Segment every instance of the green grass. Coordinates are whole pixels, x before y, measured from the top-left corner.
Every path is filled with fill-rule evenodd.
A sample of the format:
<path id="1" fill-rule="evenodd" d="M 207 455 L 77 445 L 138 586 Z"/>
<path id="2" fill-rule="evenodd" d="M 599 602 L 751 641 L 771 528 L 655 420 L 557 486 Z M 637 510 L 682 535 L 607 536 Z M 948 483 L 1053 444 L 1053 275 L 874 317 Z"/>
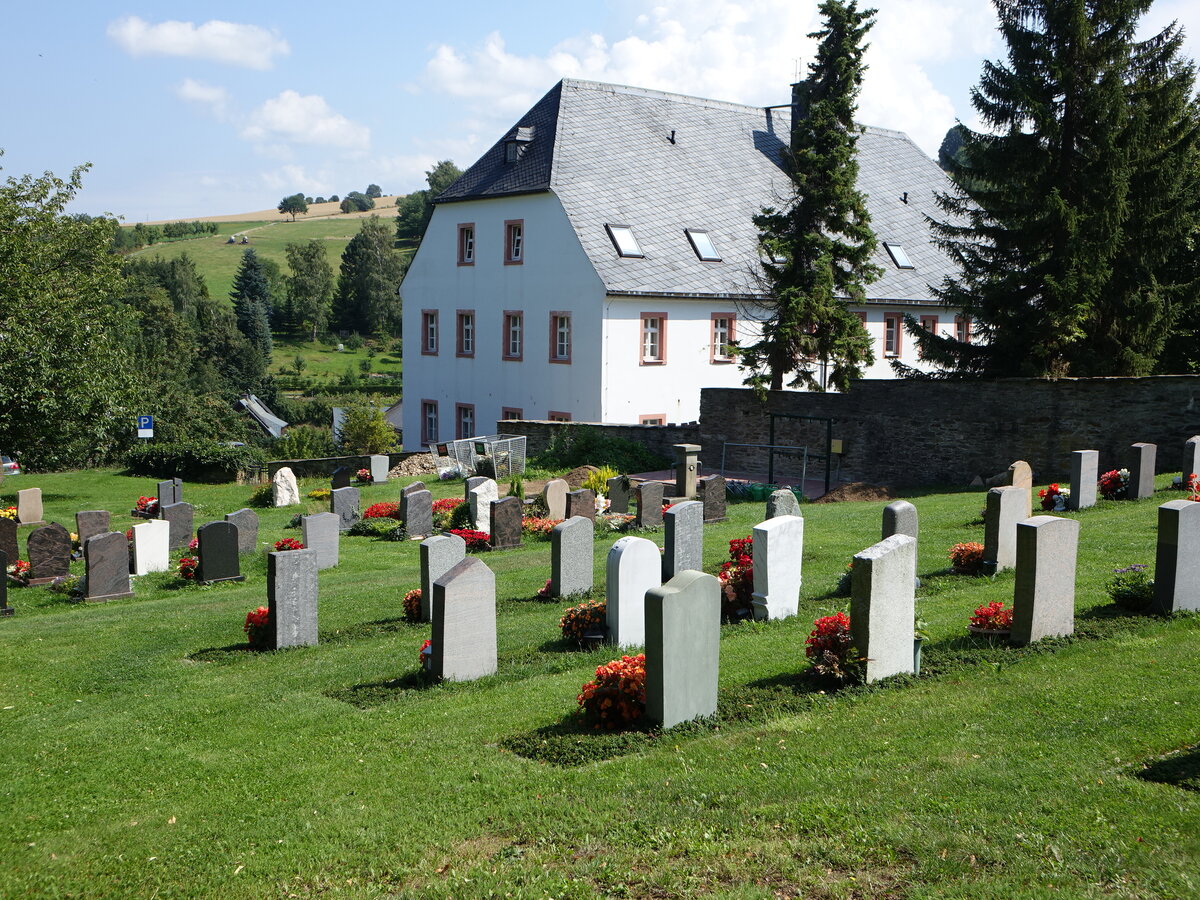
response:
<path id="1" fill-rule="evenodd" d="M 259 655 L 237 651 L 245 612 L 265 601 L 264 560 L 247 559 L 245 584 L 173 589 L 166 574 L 140 579 L 133 598 L 102 605 L 72 605 L 39 587 L 9 590 L 17 616 L 0 623 L 0 791 L 0 896 L 279 897 L 738 897 L 894 898 L 1195 897 L 1200 891 L 1200 792 L 1192 790 L 1200 717 L 1200 616 L 1134 619 L 1114 616 L 1104 589 L 1112 567 L 1153 560 L 1156 501 L 1109 503 L 1072 515 L 1082 521 L 1077 601 L 1081 638 L 1019 651 L 965 637 L 966 618 L 981 602 L 1011 599 L 1012 575 L 975 579 L 943 575 L 946 548 L 960 540 L 981 540 L 981 492 L 914 495 L 921 516 L 920 609 L 930 631 L 924 677 L 828 695 L 802 689 L 803 642 L 815 617 L 846 606 L 831 593 L 850 556 L 879 538 L 882 503 L 806 505 L 805 585 L 800 617 L 782 622 L 725 626 L 721 643 L 722 717 L 716 724 L 630 737 L 607 760 L 567 766 L 535 761 L 506 749 L 517 737 L 564 724 L 580 686 L 615 650 L 567 651 L 557 637 L 562 605 L 530 601 L 549 573 L 549 542 L 483 556 L 497 574 L 500 674 L 469 684 L 426 686 L 415 677 L 417 652 L 430 627 L 399 622 L 401 595 L 418 583 L 418 545 L 344 537 L 341 566 L 321 574 L 319 646 Z M 123 530 L 135 496 L 153 491 L 153 481 L 92 472 L 11 478 L 0 487 L 0 504 L 28 485 L 43 487 L 47 518 L 69 524 L 76 509 L 109 508 Z M 762 515 L 761 502 L 731 506 L 729 522 L 706 527 L 706 569 L 716 570 L 730 538 L 745 536 Z M 199 524 L 247 504 L 249 486 L 188 484 Z M 261 510 L 263 542 L 280 539 L 294 510 Z M 364 504 L 399 496 L 394 484 L 364 489 Z M 596 541 L 597 581 L 613 538 Z M 1136 776 L 1168 757 L 1160 781 Z M 462 485 L 437 485 L 435 495 L 457 495 Z"/>
<path id="2" fill-rule="evenodd" d="M 360 370 L 361 361 L 370 360 L 371 373 L 399 376 L 402 371 L 399 340 L 395 341 L 395 349 L 386 353 L 378 349 L 373 357 L 369 355 L 369 346 L 378 347 L 378 341 L 370 340 L 357 350 L 347 349 L 340 351 L 319 341 L 313 342 L 301 340 L 294 337 L 275 335 L 271 369 L 272 374 L 285 373 L 289 375 L 293 373 L 295 357 L 300 356 L 305 362 L 301 377 L 341 377 L 351 368 L 361 377 L 369 381 L 369 377 Z"/>

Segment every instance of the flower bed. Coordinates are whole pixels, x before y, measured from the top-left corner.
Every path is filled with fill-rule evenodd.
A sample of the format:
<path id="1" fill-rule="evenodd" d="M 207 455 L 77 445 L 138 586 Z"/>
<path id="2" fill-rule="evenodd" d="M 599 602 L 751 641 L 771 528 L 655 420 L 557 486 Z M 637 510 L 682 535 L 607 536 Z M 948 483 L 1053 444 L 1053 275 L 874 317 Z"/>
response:
<path id="1" fill-rule="evenodd" d="M 363 512 L 362 516 L 364 519 L 379 518 L 385 518 L 400 519 L 399 511 L 401 505 L 397 502 L 383 501 L 371 505 Z"/>
<path id="2" fill-rule="evenodd" d="M 455 511 L 460 507 L 466 508 L 464 499 L 444 498 L 433 502 L 432 507 L 434 528 L 438 531 L 443 531 L 452 528 Z"/>
<path id="3" fill-rule="evenodd" d="M 606 602 L 589 600 L 570 608 L 565 611 L 560 619 L 560 626 L 563 638 L 583 643 L 588 632 L 605 630 L 606 624 Z M 548 593 L 549 581 L 545 589 Z"/>
<path id="4" fill-rule="evenodd" d="M 722 564 L 717 576 L 722 588 L 722 618 L 726 621 L 738 621 L 752 617 L 753 573 L 753 540 L 751 536 L 740 539 L 734 539 L 729 542 L 729 559 Z"/>
<path id="5" fill-rule="evenodd" d="M 18 559 L 8 565 L 6 572 L 7 576 L 13 581 L 21 585 L 28 585 L 31 571 L 31 566 L 29 562 L 21 559 Z"/>
<path id="6" fill-rule="evenodd" d="M 449 533 L 454 534 L 462 538 L 466 543 L 466 547 L 467 551 L 474 551 L 478 552 L 490 550 L 490 534 L 472 529 L 450 529 Z"/>
<path id="7" fill-rule="evenodd" d="M 17 520 L 17 507 L 13 506 L 0 508 L 0 518 L 5 518 L 14 520 Z"/>
<path id="8" fill-rule="evenodd" d="M 952 568 L 955 574 L 976 575 L 980 573 L 983 563 L 984 545 L 977 542 L 965 542 L 957 544 L 950 548 L 948 556 L 952 564 Z"/>
<path id="9" fill-rule="evenodd" d="M 158 516 L 159 508 L 157 497 L 139 496 L 131 513 L 135 517 L 151 519 Z"/>
<path id="10" fill-rule="evenodd" d="M 274 543 L 274 549 L 276 552 L 297 550 L 305 549 L 305 545 L 299 540 L 292 538 L 284 538 Z"/>
<path id="11" fill-rule="evenodd" d="M 982 633 L 993 633 L 1002 634 L 1011 631 L 1013 610 L 1005 607 L 1003 601 L 992 601 L 991 603 L 976 608 L 974 615 L 970 618 L 969 625 L 972 630 Z"/>
<path id="12" fill-rule="evenodd" d="M 247 614 L 243 628 L 251 648 L 257 650 L 265 650 L 270 649 L 270 628 L 269 607 L 261 606 Z"/>
<path id="13" fill-rule="evenodd" d="M 549 539 L 551 532 L 555 526 L 564 520 L 533 516 L 527 516 L 522 519 L 522 534 L 538 539 Z"/>
<path id="14" fill-rule="evenodd" d="M 594 680 L 583 685 L 577 701 L 584 719 L 595 729 L 616 729 L 634 724 L 644 716 L 646 707 L 645 670 L 645 654 L 640 654 L 632 657 L 626 656 L 597 667 Z"/>
<path id="15" fill-rule="evenodd" d="M 199 561 L 198 557 L 185 555 L 179 560 L 178 569 L 178 576 L 189 581 L 194 580 Z"/>
<path id="16" fill-rule="evenodd" d="M 815 674 L 841 683 L 849 681 L 858 675 L 861 661 L 854 657 L 850 627 L 850 620 L 847 614 L 841 612 L 823 617 L 814 621 L 814 628 L 805 642 L 805 655 L 810 660 Z"/>

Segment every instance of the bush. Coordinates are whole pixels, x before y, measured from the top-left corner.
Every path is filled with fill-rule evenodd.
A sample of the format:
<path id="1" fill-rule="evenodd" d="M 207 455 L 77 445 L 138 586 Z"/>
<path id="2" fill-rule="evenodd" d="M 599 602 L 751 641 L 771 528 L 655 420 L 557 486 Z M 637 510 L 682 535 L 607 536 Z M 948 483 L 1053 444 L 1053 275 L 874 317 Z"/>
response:
<path id="1" fill-rule="evenodd" d="M 395 520 L 388 518 L 364 518 L 354 523 L 346 533 L 352 536 L 362 536 L 382 538 L 396 527 Z"/>
<path id="2" fill-rule="evenodd" d="M 603 429 L 584 425 L 568 425 L 555 429 L 546 450 L 531 461 L 538 467 L 554 470 L 568 469 L 582 465 L 611 466 L 619 472 L 643 472 L 664 469 L 670 465 L 668 460 L 650 451 L 642 444 L 606 433 Z"/>
<path id="3" fill-rule="evenodd" d="M 1154 600 L 1154 580 L 1150 577 L 1147 564 L 1133 564 L 1125 567 L 1113 570 L 1114 577 L 1109 581 L 1108 592 L 1111 599 L 1116 605 L 1135 613 L 1143 613 L 1148 611 Z"/>
<path id="4" fill-rule="evenodd" d="M 394 525 L 388 530 L 381 535 L 383 540 L 397 542 L 406 541 L 409 537 L 404 523 Z"/>
<path id="5" fill-rule="evenodd" d="M 581 486 L 584 489 L 589 489 L 593 491 L 596 496 L 606 496 L 608 488 L 607 483 L 610 478 L 616 477 L 621 473 L 609 466 L 605 465 L 588 474 Z"/>
<path id="6" fill-rule="evenodd" d="M 266 508 L 273 507 L 274 501 L 273 484 L 270 482 L 257 486 L 252 493 L 247 505 L 251 507 Z"/>
<path id="7" fill-rule="evenodd" d="M 472 529 L 450 529 L 450 533 L 458 536 L 462 538 L 466 544 L 467 551 L 475 551 L 480 552 L 490 550 L 490 534 Z"/>
<path id="8" fill-rule="evenodd" d="M 322 458 L 334 455 L 334 447 L 331 429 L 312 425 L 301 424 L 290 427 L 282 437 L 272 445 L 270 449 L 275 458 L 290 460 Z"/>
<path id="9" fill-rule="evenodd" d="M 474 522 L 471 516 L 470 507 L 467 502 L 463 501 L 454 507 L 450 513 L 449 530 L 453 531 L 473 528 Z"/>
<path id="10" fill-rule="evenodd" d="M 405 620 L 411 622 L 420 622 L 422 614 L 421 606 L 422 592 L 422 588 L 415 588 L 406 593 L 403 599 L 403 610 Z"/>
<path id="11" fill-rule="evenodd" d="M 640 654 L 632 657 L 626 656 L 597 667 L 594 681 L 584 684 L 577 699 L 584 719 L 596 729 L 615 729 L 633 724 L 644 716 L 646 705 L 645 672 L 645 654 Z"/>
<path id="12" fill-rule="evenodd" d="M 586 633 L 591 630 L 604 628 L 606 621 L 606 602 L 589 600 L 566 610 L 560 619 L 560 628 L 564 639 L 582 642 Z"/>
<path id="13" fill-rule="evenodd" d="M 144 445 L 134 448 L 125 456 L 129 474 L 163 478 L 176 477 L 199 482 L 218 482 L 235 480 L 238 474 L 256 466 L 265 468 L 266 458 L 262 450 L 250 446 L 231 447 L 208 441 L 190 441 Z"/>
<path id="14" fill-rule="evenodd" d="M 965 542 L 954 545 L 949 551 L 948 555 L 955 573 L 973 575 L 979 574 L 983 564 L 984 546 L 977 542 Z"/>

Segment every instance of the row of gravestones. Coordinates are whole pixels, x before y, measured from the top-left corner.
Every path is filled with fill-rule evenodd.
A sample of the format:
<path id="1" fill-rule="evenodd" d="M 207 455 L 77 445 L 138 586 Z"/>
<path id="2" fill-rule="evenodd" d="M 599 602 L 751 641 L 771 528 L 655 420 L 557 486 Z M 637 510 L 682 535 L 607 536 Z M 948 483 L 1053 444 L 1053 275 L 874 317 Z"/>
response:
<path id="1" fill-rule="evenodd" d="M 280 467 L 272 478 L 272 505 L 277 508 L 299 504 L 301 500 L 299 485 L 293 470 L 289 467 Z M 377 454 L 368 456 L 368 467 L 371 484 L 387 483 L 389 471 L 389 456 Z M 343 466 L 334 469 L 331 475 L 331 490 L 345 489 L 350 487 L 355 470 L 350 467 Z"/>

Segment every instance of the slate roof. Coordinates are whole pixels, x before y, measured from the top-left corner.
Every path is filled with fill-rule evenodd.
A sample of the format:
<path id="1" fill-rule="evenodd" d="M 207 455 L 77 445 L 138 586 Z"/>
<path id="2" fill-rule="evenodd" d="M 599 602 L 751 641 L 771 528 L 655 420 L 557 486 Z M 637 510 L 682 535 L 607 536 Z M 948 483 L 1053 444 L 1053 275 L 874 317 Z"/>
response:
<path id="1" fill-rule="evenodd" d="M 789 182 L 778 161 L 789 134 L 789 108 L 766 109 L 616 85 L 565 79 L 554 86 L 502 139 L 436 199 L 439 204 L 550 190 L 558 196 L 586 252 L 610 294 L 747 297 L 756 294 L 752 273 L 758 266 L 757 232 L 751 218 L 764 206 L 778 205 L 788 196 Z M 866 193 L 873 227 L 880 242 L 875 261 L 885 274 L 866 289 L 869 300 L 931 302 L 930 286 L 955 270 L 950 259 L 932 244 L 925 215 L 937 216 L 934 193 L 952 189 L 942 170 L 901 132 L 870 127 L 858 138 L 859 186 Z M 606 223 L 630 225 L 646 257 L 619 258 L 605 228 Z M 688 228 L 708 230 L 722 262 L 699 261 L 685 233 Z M 505 142 L 520 128 L 532 128 L 533 139 L 518 162 L 506 162 Z M 916 268 L 898 270 L 882 243 L 901 243 Z"/>

